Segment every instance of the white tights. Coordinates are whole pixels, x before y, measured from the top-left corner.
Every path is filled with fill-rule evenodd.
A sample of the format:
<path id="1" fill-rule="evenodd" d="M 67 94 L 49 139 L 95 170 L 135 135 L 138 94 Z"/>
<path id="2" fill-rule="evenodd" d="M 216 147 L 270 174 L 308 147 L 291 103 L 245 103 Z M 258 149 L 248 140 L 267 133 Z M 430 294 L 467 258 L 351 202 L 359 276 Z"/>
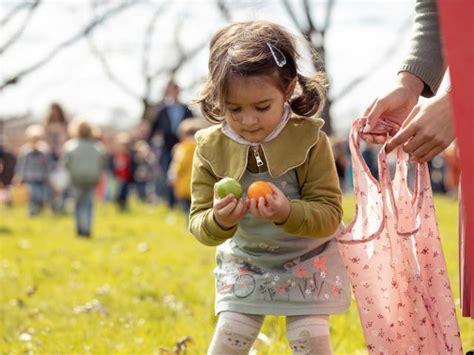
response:
<path id="1" fill-rule="evenodd" d="M 264 319 L 264 315 L 254 315 L 231 312 L 221 312 L 219 317 L 214 335 L 208 350 L 208 355 L 247 355 L 255 341 L 258 335 Z M 329 336 L 329 325 L 328 316 L 314 315 L 308 316 L 287 316 L 286 320 L 287 336 L 293 354 L 303 355 L 328 355 L 332 354 Z"/>

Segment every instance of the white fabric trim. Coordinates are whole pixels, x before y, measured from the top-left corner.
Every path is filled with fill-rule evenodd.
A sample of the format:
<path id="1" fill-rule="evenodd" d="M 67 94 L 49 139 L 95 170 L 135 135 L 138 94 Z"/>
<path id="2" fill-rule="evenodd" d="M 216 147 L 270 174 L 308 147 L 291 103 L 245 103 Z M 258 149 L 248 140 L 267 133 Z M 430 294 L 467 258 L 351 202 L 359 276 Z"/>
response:
<path id="1" fill-rule="evenodd" d="M 284 128 L 291 117 L 291 108 L 286 102 L 284 106 L 284 111 L 282 116 L 277 126 L 273 130 L 262 142 L 256 143 L 250 142 L 241 136 L 237 133 L 225 122 L 223 123 L 222 128 L 223 133 L 230 138 L 239 143 L 253 147 L 258 146 L 263 142 L 267 142 L 272 140 L 277 137 Z"/>

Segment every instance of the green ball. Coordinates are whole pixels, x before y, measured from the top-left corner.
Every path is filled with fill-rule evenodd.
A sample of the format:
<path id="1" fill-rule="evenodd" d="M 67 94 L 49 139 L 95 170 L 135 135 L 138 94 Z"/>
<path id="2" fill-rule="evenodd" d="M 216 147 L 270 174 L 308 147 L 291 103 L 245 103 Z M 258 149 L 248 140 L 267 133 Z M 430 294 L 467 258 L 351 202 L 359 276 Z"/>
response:
<path id="1" fill-rule="evenodd" d="M 240 184 L 237 180 L 230 177 L 226 177 L 218 181 L 215 185 L 215 191 L 216 195 L 220 198 L 224 198 L 231 193 L 233 194 L 236 199 L 239 199 L 242 195 L 243 190 Z"/>

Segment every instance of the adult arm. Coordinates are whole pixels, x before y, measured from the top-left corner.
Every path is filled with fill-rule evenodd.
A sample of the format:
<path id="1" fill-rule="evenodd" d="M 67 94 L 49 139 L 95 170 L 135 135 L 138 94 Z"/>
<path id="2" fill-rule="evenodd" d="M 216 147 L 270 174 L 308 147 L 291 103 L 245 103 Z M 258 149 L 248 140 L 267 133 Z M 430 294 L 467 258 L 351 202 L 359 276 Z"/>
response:
<path id="1" fill-rule="evenodd" d="M 364 114 L 367 118 L 367 124 L 364 130 L 363 138 L 372 143 L 383 143 L 386 139 L 387 133 L 393 135 L 405 120 L 417 103 L 420 95 L 430 97 L 434 95 L 438 89 L 443 77 L 446 68 L 442 51 L 442 44 L 440 39 L 438 17 L 436 0 L 417 0 L 415 7 L 416 12 L 415 21 L 415 30 L 412 37 L 410 53 L 402 64 L 393 88 L 379 97 L 365 110 Z"/>
<path id="2" fill-rule="evenodd" d="M 417 0 L 415 7 L 416 14 L 415 17 L 415 27 L 411 42 L 410 50 L 407 57 L 400 67 L 400 72 L 405 71 L 410 73 L 421 79 L 424 85 L 421 95 L 427 97 L 431 97 L 435 95 L 443 78 L 446 67 L 443 54 L 439 25 L 437 4 L 437 0 Z"/>

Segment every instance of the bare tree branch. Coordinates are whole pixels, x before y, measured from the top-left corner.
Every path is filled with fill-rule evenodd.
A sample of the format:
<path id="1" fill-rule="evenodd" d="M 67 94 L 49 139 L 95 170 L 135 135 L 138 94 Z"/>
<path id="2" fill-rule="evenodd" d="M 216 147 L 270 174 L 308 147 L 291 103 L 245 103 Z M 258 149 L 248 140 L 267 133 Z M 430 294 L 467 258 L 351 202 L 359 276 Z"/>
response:
<path id="1" fill-rule="evenodd" d="M 309 0 L 305 0 L 303 4 L 304 6 L 306 18 L 308 25 L 308 29 L 307 27 L 306 33 L 309 35 L 314 32 L 318 32 L 317 28 L 314 23 L 311 16 L 311 11 L 309 3 Z"/>
<path id="2" fill-rule="evenodd" d="M 224 17 L 227 22 L 231 21 L 232 19 L 231 13 L 225 2 L 225 0 L 217 0 L 217 5 L 219 10 Z"/>
<path id="3" fill-rule="evenodd" d="M 179 40 L 178 36 L 176 34 L 175 39 L 175 46 L 179 52 L 179 56 L 172 66 L 167 68 L 162 68 L 158 70 L 154 73 L 152 77 L 155 78 L 165 73 L 167 73 L 171 75 L 175 75 L 178 70 L 187 62 L 195 56 L 201 50 L 207 45 L 207 40 L 200 43 L 190 50 L 186 52 L 183 47 Z"/>
<path id="4" fill-rule="evenodd" d="M 185 51 L 181 42 L 179 38 L 179 36 L 185 22 L 183 17 L 180 17 L 177 21 L 174 32 L 174 39 L 175 49 L 176 49 L 178 53 L 178 57 L 182 58 L 185 54 Z"/>
<path id="5" fill-rule="evenodd" d="M 87 41 L 92 52 L 98 58 L 107 77 L 119 88 L 127 94 L 135 98 L 140 100 L 141 96 L 132 90 L 122 81 L 114 74 L 106 58 L 99 50 L 96 46 L 91 37 L 92 36 L 87 36 Z"/>
<path id="6" fill-rule="evenodd" d="M 151 46 L 155 32 L 155 28 L 157 20 L 159 16 L 163 11 L 166 3 L 162 3 L 154 12 L 146 29 L 143 47 L 142 54 L 142 74 L 145 80 L 144 98 L 148 99 L 151 93 L 153 76 L 150 73 L 150 58 Z"/>
<path id="7" fill-rule="evenodd" d="M 22 9 L 26 7 L 30 7 L 35 4 L 31 4 L 27 2 L 20 2 L 13 8 L 12 8 L 10 12 L 4 16 L 5 17 L 0 20 L 0 27 L 4 26 L 18 14 Z"/>
<path id="8" fill-rule="evenodd" d="M 108 11 L 99 17 L 94 19 L 86 26 L 77 33 L 60 43 L 42 58 L 35 63 L 24 69 L 7 79 L 2 83 L 0 85 L 0 90 L 10 85 L 18 83 L 23 77 L 40 68 L 50 61 L 63 50 L 90 34 L 96 27 L 115 15 L 116 15 L 129 7 L 138 3 L 138 1 L 128 2 L 130 1 L 125 1 L 120 5 Z"/>
<path id="9" fill-rule="evenodd" d="M 325 18 L 324 22 L 324 26 L 323 28 L 325 32 L 330 26 L 331 22 L 331 17 L 333 10 L 335 1 L 333 0 L 328 0 L 326 10 Z"/>
<path id="10" fill-rule="evenodd" d="M 307 40 L 312 53 L 316 51 L 317 55 L 312 55 L 312 64 L 317 71 L 326 71 L 325 61 L 325 34 L 330 22 L 333 5 L 333 0 L 327 0 L 326 16 L 324 26 L 317 26 L 312 17 L 312 11 L 309 0 L 304 0 L 303 2 L 304 14 L 306 19 L 307 25 L 300 23 L 288 0 L 282 0 L 282 3 L 288 14 L 300 32 Z M 323 129 L 328 133 L 331 133 L 332 129 L 330 114 L 331 98 L 328 98 L 322 113 L 323 118 L 326 120 L 326 124 Z"/>
<path id="11" fill-rule="evenodd" d="M 299 23 L 295 13 L 291 7 L 288 0 L 283 0 L 282 2 L 288 14 L 294 23 L 303 34 L 303 31 L 302 31 Z"/>
<path id="12" fill-rule="evenodd" d="M 376 71 L 371 68 L 377 68 L 382 66 L 388 61 L 391 56 L 397 52 L 399 48 L 403 43 L 403 41 L 394 40 L 389 48 L 388 47 L 384 54 L 374 63 L 370 66 L 370 70 L 364 73 L 359 75 L 354 78 L 333 97 L 333 101 L 340 100 L 352 91 L 356 87 L 373 75 Z M 408 26 L 412 23 L 412 19 L 413 18 L 409 17 L 401 24 L 396 34 L 396 38 L 402 37 L 412 27 Z"/>
<path id="13" fill-rule="evenodd" d="M 185 91 L 194 91 L 196 87 L 201 86 L 204 84 L 207 78 L 207 76 L 205 75 L 203 75 L 198 78 L 195 79 L 182 88 Z"/>
<path id="14" fill-rule="evenodd" d="M 174 48 L 177 52 L 178 58 L 173 62 L 171 66 L 165 67 L 162 66 L 154 72 L 150 74 L 150 64 L 151 48 L 155 31 L 156 24 L 160 14 L 162 14 L 164 8 L 170 3 L 164 2 L 161 6 L 155 9 L 145 30 L 144 35 L 144 39 L 141 56 L 141 71 L 143 79 L 144 90 L 140 93 L 135 92 L 112 71 L 112 67 L 103 53 L 95 46 L 91 38 L 89 38 L 89 43 L 93 52 L 99 60 L 108 78 L 118 87 L 124 92 L 140 102 L 143 108 L 141 118 L 144 120 L 151 119 L 156 101 L 151 97 L 153 85 L 158 78 L 165 76 L 172 77 L 185 64 L 195 56 L 206 45 L 207 41 L 199 44 L 187 51 L 179 39 L 182 27 L 185 23 L 183 17 L 183 21 L 178 22 L 174 31 Z"/>
<path id="15" fill-rule="evenodd" d="M 0 48 L 0 55 L 20 38 L 23 33 L 28 25 L 30 21 L 32 16 L 40 3 L 40 0 L 37 0 L 33 3 L 32 3 L 28 10 L 28 12 L 22 24 L 17 30 Z M 8 21 L 8 18 L 4 19 Z"/>

